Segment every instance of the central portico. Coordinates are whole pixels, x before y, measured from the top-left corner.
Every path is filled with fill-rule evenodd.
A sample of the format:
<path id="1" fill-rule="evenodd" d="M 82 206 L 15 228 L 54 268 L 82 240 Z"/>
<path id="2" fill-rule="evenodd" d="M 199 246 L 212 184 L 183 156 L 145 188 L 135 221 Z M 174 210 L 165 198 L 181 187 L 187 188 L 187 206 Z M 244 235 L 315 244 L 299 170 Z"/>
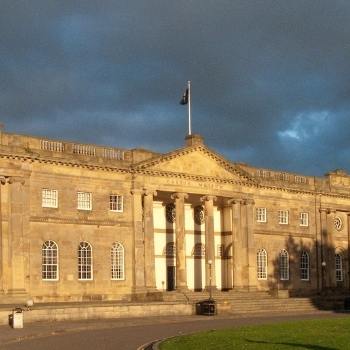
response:
<path id="1" fill-rule="evenodd" d="M 137 236 L 140 232 L 135 231 L 135 275 L 142 282 L 142 271 L 136 271 L 144 266 L 144 286 L 147 291 L 194 290 L 215 289 L 225 290 L 229 289 L 246 290 L 255 288 L 254 277 L 256 273 L 255 264 L 255 251 L 253 245 L 253 207 L 254 203 L 249 187 L 254 185 L 254 180 L 246 173 L 230 164 L 224 159 L 204 146 L 202 138 L 197 134 L 186 137 L 186 147 L 167 154 L 150 159 L 135 166 L 134 185 L 134 214 L 142 207 L 141 218 L 144 236 L 144 265 L 136 261 L 140 255 Z M 242 196 L 242 187 L 246 187 L 246 194 Z"/>

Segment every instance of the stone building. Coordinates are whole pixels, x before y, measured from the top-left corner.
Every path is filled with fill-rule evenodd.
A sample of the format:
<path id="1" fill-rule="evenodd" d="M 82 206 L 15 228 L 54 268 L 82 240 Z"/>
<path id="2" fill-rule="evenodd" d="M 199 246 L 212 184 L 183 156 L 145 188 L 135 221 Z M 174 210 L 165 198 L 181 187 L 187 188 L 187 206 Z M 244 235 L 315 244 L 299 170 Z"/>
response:
<path id="1" fill-rule="evenodd" d="M 0 210 L 0 304 L 32 297 L 35 302 L 93 300 L 137 300 L 165 295 L 167 291 L 175 290 L 182 293 L 210 288 L 225 291 L 288 291 L 295 294 L 312 294 L 328 289 L 349 290 L 348 259 L 350 200 L 350 176 L 339 170 L 331 172 L 324 177 L 313 177 L 252 167 L 246 164 L 229 161 L 206 146 L 199 135 L 186 136 L 184 147 L 165 154 L 139 149 L 120 149 L 13 134 L 2 131 L 0 135 L 1 203 Z"/>

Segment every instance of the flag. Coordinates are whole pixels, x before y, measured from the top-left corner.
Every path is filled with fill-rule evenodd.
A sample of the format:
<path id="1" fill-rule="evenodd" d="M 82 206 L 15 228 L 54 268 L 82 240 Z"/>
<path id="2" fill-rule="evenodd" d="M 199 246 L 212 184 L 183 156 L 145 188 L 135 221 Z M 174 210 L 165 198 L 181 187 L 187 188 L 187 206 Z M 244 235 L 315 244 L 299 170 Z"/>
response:
<path id="1" fill-rule="evenodd" d="M 185 105 L 188 104 L 189 91 L 188 87 L 183 94 L 183 95 L 180 102 L 181 105 Z"/>

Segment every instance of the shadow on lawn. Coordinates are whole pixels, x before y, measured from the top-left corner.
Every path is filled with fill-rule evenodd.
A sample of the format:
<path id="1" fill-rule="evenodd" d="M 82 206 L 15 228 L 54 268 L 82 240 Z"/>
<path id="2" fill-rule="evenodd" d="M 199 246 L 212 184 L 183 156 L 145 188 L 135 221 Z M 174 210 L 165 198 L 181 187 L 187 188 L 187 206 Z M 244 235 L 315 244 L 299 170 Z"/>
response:
<path id="1" fill-rule="evenodd" d="M 340 350 L 332 347 L 321 346 L 319 345 L 305 344 L 300 343 L 280 342 L 276 342 L 262 341 L 246 339 L 244 340 L 250 343 L 264 344 L 281 345 L 286 345 L 292 347 L 300 347 L 311 350 Z"/>

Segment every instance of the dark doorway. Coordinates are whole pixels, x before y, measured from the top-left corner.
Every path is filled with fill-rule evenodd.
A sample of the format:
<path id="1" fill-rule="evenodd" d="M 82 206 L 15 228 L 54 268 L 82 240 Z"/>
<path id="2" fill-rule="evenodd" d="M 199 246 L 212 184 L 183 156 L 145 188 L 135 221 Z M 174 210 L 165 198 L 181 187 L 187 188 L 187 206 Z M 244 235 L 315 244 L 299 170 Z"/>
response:
<path id="1" fill-rule="evenodd" d="M 167 266 L 167 291 L 171 291 L 175 290 L 175 266 Z"/>

